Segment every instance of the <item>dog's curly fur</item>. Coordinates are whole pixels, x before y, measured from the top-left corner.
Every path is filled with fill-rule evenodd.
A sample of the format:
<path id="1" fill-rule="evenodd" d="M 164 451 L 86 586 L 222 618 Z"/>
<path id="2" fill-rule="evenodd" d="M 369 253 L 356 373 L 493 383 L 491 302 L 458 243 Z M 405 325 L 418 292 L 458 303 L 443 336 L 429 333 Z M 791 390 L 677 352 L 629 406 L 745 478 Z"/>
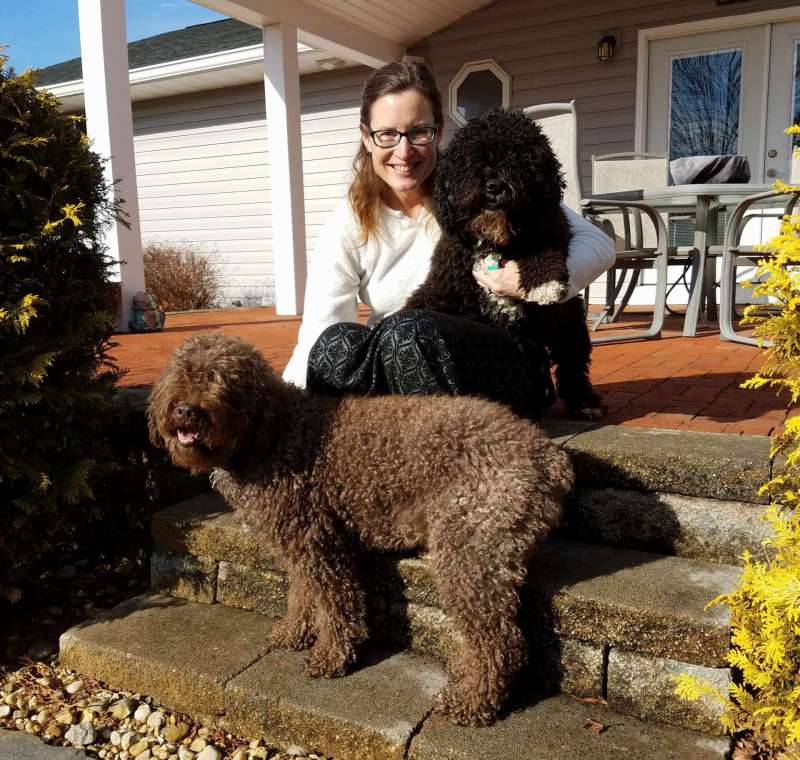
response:
<path id="1" fill-rule="evenodd" d="M 421 547 L 429 551 L 441 602 L 464 641 L 448 661 L 450 684 L 437 696 L 435 708 L 461 724 L 491 723 L 507 698 L 515 674 L 524 662 L 526 646 L 517 623 L 518 593 L 532 548 L 558 522 L 562 497 L 573 483 L 569 458 L 531 423 L 516 417 L 504 406 L 473 397 L 394 396 L 335 399 L 315 396 L 283 382 L 254 347 L 236 338 L 207 334 L 188 339 L 174 354 L 148 399 L 148 425 L 153 442 L 165 446 L 173 462 L 196 473 L 212 471 L 213 486 L 263 537 L 286 568 L 290 582 L 287 614 L 270 632 L 273 647 L 309 651 L 304 665 L 309 676 L 341 676 L 356 659 L 357 646 L 367 638 L 364 599 L 355 561 L 359 550 L 405 550 Z"/>
<path id="2" fill-rule="evenodd" d="M 434 214 L 442 230 L 426 280 L 408 299 L 404 308 L 433 310 L 483 321 L 494 321 L 522 335 L 534 336 L 544 342 L 556 367 L 557 389 L 569 413 L 591 417 L 601 416 L 601 402 L 591 385 L 588 373 L 591 345 L 580 295 L 562 304 L 556 303 L 565 295 L 568 286 L 567 251 L 571 233 L 569 223 L 560 205 L 564 187 L 561 168 L 541 127 L 522 113 L 496 109 L 471 120 L 455 134 L 438 165 L 434 191 Z M 490 253 L 518 263 L 525 300 L 498 297 L 481 287 L 471 274 Z"/>

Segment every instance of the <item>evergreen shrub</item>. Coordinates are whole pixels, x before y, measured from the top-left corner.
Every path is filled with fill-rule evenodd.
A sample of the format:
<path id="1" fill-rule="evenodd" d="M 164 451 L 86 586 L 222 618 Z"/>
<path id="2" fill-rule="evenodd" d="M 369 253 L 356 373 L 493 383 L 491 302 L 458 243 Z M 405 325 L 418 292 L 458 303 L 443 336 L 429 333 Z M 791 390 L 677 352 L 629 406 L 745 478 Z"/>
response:
<path id="1" fill-rule="evenodd" d="M 33 73 L 15 74 L 0 51 L 0 522 L 0 588 L 9 596 L 9 584 L 3 582 L 3 564 L 17 564 L 29 557 L 47 552 L 57 537 L 68 534 L 70 526 L 92 511 L 86 505 L 110 461 L 104 428 L 112 408 L 113 383 L 120 374 L 108 356 L 113 321 L 108 280 L 110 265 L 102 240 L 102 231 L 118 212 L 108 198 L 101 159 L 90 150 L 79 119 L 60 113 L 55 97 L 36 90 Z"/>

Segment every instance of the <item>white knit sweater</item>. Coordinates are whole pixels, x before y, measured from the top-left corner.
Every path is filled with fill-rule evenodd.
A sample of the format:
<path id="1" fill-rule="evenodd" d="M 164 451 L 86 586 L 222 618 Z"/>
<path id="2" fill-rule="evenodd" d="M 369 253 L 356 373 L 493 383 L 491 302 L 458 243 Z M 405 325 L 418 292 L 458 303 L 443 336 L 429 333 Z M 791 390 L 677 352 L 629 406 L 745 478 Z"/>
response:
<path id="1" fill-rule="evenodd" d="M 358 298 L 372 310 L 367 323 L 374 324 L 403 306 L 407 298 L 425 279 L 440 230 L 428 212 L 415 219 L 382 204 L 376 233 L 363 245 L 349 202 L 345 199 L 330 215 L 317 238 L 307 282 L 303 318 L 296 347 L 283 375 L 284 379 L 300 387 L 305 387 L 308 356 L 319 335 L 333 323 L 357 321 Z M 570 275 L 570 286 L 564 301 L 579 293 L 614 263 L 615 255 L 612 241 L 607 235 L 562 204 L 572 231 L 567 263 Z"/>

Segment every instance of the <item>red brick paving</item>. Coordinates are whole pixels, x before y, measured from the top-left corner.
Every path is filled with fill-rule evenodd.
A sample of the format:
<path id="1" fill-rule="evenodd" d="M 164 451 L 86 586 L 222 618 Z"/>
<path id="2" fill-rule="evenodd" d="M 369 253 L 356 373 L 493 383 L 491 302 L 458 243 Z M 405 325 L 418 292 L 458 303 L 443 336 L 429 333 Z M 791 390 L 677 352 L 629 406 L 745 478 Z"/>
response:
<path id="1" fill-rule="evenodd" d="M 662 340 L 596 346 L 593 353 L 592 380 L 607 406 L 606 422 L 620 425 L 753 435 L 771 435 L 787 417 L 787 396 L 778 397 L 770 390 L 745 390 L 738 387 L 761 365 L 761 353 L 757 348 L 720 341 L 718 331 L 709 329 L 693 338 L 682 338 L 680 318 L 668 319 Z M 189 334 L 211 330 L 238 336 L 255 344 L 279 371 L 283 369 L 295 344 L 301 318 L 276 315 L 272 307 L 168 314 L 165 331 L 159 333 L 118 335 L 112 355 L 126 372 L 119 385 L 125 387 L 150 385 L 162 370 L 169 355 Z M 632 318 L 621 330 L 640 329 L 641 325 Z M 564 413 L 557 406 L 547 414 L 556 418 Z"/>

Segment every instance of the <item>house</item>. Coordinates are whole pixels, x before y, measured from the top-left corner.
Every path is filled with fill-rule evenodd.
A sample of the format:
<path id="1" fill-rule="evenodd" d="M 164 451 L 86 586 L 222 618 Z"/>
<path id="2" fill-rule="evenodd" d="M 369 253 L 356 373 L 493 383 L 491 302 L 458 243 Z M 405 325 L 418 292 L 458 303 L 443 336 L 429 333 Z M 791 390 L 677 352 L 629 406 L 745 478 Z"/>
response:
<path id="1" fill-rule="evenodd" d="M 442 0 L 436 4 L 382 0 L 201 0 L 201 4 L 233 17 L 135 42 L 128 45 L 138 201 L 143 241 L 189 241 L 218 256 L 224 279 L 224 302 L 250 305 L 277 302 L 285 314 L 301 308 L 306 253 L 323 219 L 344 194 L 357 139 L 359 94 L 371 67 L 404 54 L 423 58 L 433 69 L 448 111 L 445 136 L 469 115 L 496 101 L 511 107 L 576 99 L 579 116 L 579 155 L 584 191 L 591 187 L 591 155 L 639 149 L 676 155 L 734 152 L 748 155 L 753 183 L 787 177 L 791 151 L 790 139 L 782 132 L 800 110 L 800 9 L 795 0 L 510 0 Z M 83 109 L 80 60 L 43 69 L 40 82 L 60 97 L 67 110 Z M 299 125 L 289 97 L 271 95 L 273 81 L 299 91 Z M 100 12 L 99 0 L 80 0 L 82 31 L 87 17 Z M 265 111 L 281 112 L 280 131 L 268 133 Z M 652 303 L 647 284 L 639 287 L 638 301 Z M 103 13 L 123 0 L 105 1 Z M 284 56 L 269 63 L 269 49 Z M 96 31 L 95 43 L 112 36 Z"/>

